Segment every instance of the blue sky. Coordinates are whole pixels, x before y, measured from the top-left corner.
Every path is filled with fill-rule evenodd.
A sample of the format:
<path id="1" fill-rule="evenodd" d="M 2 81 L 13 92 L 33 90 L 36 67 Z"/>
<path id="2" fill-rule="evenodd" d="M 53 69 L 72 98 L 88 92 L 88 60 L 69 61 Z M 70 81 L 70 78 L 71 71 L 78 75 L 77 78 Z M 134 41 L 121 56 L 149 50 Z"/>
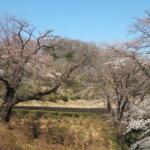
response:
<path id="1" fill-rule="evenodd" d="M 9 13 L 14 15 L 18 17 L 25 18 L 40 30 L 51 29 L 55 29 L 54 34 L 59 36 L 93 42 L 98 42 L 103 41 L 107 42 L 122 41 L 129 39 L 127 32 L 128 28 L 134 21 L 134 17 L 144 17 L 144 10 L 150 9 L 150 0 L 0 0 L 0 13 Z"/>

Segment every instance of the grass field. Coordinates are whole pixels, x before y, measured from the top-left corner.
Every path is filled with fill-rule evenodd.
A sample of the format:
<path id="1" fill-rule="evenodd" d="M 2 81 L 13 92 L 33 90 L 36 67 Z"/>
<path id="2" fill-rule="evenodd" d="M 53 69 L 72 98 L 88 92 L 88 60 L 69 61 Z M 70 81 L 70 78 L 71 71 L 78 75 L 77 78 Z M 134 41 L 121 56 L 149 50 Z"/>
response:
<path id="1" fill-rule="evenodd" d="M 0 125 L 0 134 L 1 132 L 0 141 L 0 146 L 1 150 L 120 150 L 119 146 L 116 132 L 112 125 L 108 114 L 97 114 L 91 113 L 71 112 L 49 111 L 39 110 L 13 109 L 12 119 L 8 125 Z M 38 106 L 63 107 L 86 108 L 104 108 L 104 103 L 99 103 L 92 105 L 90 105 L 91 102 L 84 100 L 77 100 L 75 101 L 67 101 L 69 102 L 60 101 L 56 103 L 52 102 L 43 102 L 39 101 L 39 102 L 35 101 L 27 102 L 19 104 L 19 106 Z"/>
<path id="2" fill-rule="evenodd" d="M 90 114 L 80 113 L 73 113 L 57 112 L 53 112 L 29 110 L 13 110 L 13 115 L 9 125 L 0 125 L 0 134 L 1 132 L 0 140 L 0 144 L 1 150 L 119 150 L 119 148 L 116 133 L 110 122 L 107 118 L 107 115 L 99 115 L 88 113 Z"/>

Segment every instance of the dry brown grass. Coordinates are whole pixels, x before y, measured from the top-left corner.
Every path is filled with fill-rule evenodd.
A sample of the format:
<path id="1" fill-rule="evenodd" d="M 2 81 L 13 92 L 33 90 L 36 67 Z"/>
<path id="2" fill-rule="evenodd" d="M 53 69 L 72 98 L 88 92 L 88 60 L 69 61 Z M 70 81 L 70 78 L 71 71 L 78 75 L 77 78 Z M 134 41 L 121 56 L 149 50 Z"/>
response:
<path id="1" fill-rule="evenodd" d="M 0 150 L 113 150 L 113 145 L 111 140 L 105 131 L 104 128 L 110 129 L 110 122 L 101 120 L 98 118 L 76 118 L 64 117 L 63 119 L 49 118 L 48 120 L 44 119 L 34 120 L 28 118 L 24 119 L 13 119 L 9 125 L 0 125 Z"/>
<path id="2" fill-rule="evenodd" d="M 60 100 L 56 102 L 58 103 L 54 102 L 44 101 L 38 101 L 34 100 L 32 101 L 20 103 L 19 102 L 18 106 L 36 106 L 51 107 L 66 107 L 81 108 L 104 108 L 105 106 L 103 102 L 92 104 L 94 105 L 91 105 L 91 101 L 85 100 L 70 100 L 67 102 Z"/>

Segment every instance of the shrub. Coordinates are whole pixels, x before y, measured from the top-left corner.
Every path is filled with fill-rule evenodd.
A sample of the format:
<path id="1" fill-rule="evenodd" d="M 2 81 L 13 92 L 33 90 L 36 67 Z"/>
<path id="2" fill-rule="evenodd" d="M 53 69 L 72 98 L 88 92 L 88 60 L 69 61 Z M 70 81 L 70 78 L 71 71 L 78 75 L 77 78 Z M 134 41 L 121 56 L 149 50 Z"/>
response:
<path id="1" fill-rule="evenodd" d="M 137 131 L 139 130 L 134 130 L 130 132 L 126 135 L 126 141 L 128 145 L 130 145 L 134 143 L 134 141 L 135 143 L 137 139 L 141 134 L 142 136 L 143 131 L 139 131 L 141 130 Z"/>
<path id="2" fill-rule="evenodd" d="M 64 55 L 65 58 L 69 60 L 73 57 L 73 52 L 65 52 Z"/>
<path id="3" fill-rule="evenodd" d="M 59 98 L 57 94 L 50 94 L 48 97 L 48 101 L 52 102 L 56 102 Z"/>
<path id="4" fill-rule="evenodd" d="M 46 142 L 54 144 L 58 143 L 56 144 L 60 144 L 64 145 L 67 137 L 68 137 L 69 133 L 68 135 L 69 129 L 67 126 L 51 126 L 53 127 L 49 127 L 47 132 L 48 134 L 46 137 Z"/>
<path id="5" fill-rule="evenodd" d="M 79 95 L 73 95 L 69 98 L 72 100 L 82 99 L 81 98 L 81 96 Z"/>
<path id="6" fill-rule="evenodd" d="M 68 100 L 68 96 L 66 95 L 60 95 L 59 98 L 60 99 L 67 102 Z"/>
<path id="7" fill-rule="evenodd" d="M 62 94 L 61 95 L 55 94 L 51 94 L 45 99 L 51 102 L 56 102 L 58 100 L 62 100 L 67 102 L 68 100 L 68 95 Z"/>
<path id="8" fill-rule="evenodd" d="M 80 88 L 78 87 L 73 87 L 72 90 L 73 94 L 74 93 L 80 92 Z"/>

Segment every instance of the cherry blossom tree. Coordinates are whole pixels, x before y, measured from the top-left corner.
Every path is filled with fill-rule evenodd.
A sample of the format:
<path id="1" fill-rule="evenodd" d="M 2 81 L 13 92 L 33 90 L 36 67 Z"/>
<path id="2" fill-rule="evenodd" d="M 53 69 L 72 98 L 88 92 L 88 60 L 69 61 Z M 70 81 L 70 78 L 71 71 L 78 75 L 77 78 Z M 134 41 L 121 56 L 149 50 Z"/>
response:
<path id="1" fill-rule="evenodd" d="M 40 33 L 31 25 L 26 21 L 22 19 L 18 19 L 12 16 L 6 16 L 2 17 L 0 21 L 0 84 L 3 84 L 4 90 L 1 96 L 3 101 L 0 107 L 0 121 L 9 122 L 12 109 L 15 105 L 19 103 L 24 101 L 37 100 L 41 100 L 43 96 L 50 94 L 56 91 L 70 76 L 76 69 L 86 64 L 90 58 L 90 56 L 84 55 L 81 56 L 80 59 L 74 59 L 78 61 L 68 62 L 68 60 L 61 61 L 61 67 L 56 64 L 59 62 L 54 60 L 53 56 L 44 54 L 44 50 L 51 51 L 55 51 L 56 43 L 52 41 L 54 41 L 56 37 L 52 35 L 52 30 L 48 30 L 44 33 Z"/>

